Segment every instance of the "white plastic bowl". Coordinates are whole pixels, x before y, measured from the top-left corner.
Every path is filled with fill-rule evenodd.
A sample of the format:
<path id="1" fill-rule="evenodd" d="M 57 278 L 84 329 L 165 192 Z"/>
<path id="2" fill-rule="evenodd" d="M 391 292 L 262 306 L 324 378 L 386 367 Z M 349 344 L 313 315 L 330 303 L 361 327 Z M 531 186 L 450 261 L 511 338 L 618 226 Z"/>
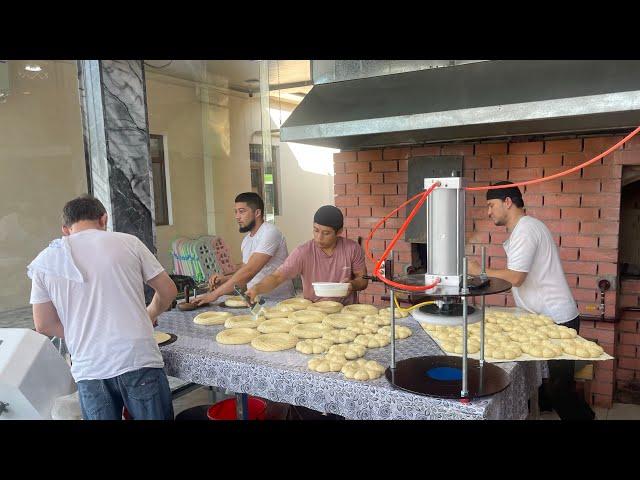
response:
<path id="1" fill-rule="evenodd" d="M 347 295 L 349 283 L 316 282 L 312 283 L 316 296 L 321 297 L 343 297 Z"/>

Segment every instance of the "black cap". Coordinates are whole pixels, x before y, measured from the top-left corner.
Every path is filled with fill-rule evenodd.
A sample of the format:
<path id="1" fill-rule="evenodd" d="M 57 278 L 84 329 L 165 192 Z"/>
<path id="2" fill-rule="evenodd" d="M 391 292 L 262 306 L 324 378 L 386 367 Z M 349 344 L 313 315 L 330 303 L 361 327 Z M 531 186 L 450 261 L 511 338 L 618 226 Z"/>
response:
<path id="1" fill-rule="evenodd" d="M 487 190 L 486 196 L 487 200 L 497 199 L 504 200 L 508 197 L 512 199 L 512 202 L 516 198 L 522 198 L 522 194 L 520 189 L 516 186 L 497 189 L 493 189 Z M 502 181 L 494 184 L 491 186 L 508 185 L 513 185 L 513 182 L 506 181 Z"/>
<path id="2" fill-rule="evenodd" d="M 313 221 L 317 224 L 334 228 L 336 231 L 340 230 L 343 226 L 343 215 L 340 209 L 334 206 L 330 205 L 326 205 L 319 208 L 315 214 Z"/>

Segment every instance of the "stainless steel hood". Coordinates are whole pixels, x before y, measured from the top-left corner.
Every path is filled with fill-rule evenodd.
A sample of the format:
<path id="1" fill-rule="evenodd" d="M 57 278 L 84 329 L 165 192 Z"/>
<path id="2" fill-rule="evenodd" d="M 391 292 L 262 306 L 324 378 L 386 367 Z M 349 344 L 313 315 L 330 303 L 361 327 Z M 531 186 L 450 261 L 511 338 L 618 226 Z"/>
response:
<path id="1" fill-rule="evenodd" d="M 281 140 L 342 149 L 493 138 L 524 135 L 574 133 L 636 127 L 640 124 L 640 61 L 526 61 L 486 61 L 461 65 L 327 83 L 316 84 L 281 127 Z"/>

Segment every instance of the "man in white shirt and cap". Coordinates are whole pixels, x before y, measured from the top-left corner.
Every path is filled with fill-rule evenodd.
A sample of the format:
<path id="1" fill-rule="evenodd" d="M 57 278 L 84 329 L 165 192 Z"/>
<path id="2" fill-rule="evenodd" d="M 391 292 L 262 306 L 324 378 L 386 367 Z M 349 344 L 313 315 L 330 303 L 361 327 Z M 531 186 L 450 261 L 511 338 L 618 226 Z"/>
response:
<path id="1" fill-rule="evenodd" d="M 564 274 L 557 247 L 550 231 L 543 222 L 525 214 L 522 194 L 517 186 L 487 190 L 488 216 L 496 226 L 505 226 L 510 233 L 509 237 L 503 244 L 507 257 L 507 269 L 486 269 L 487 276 L 508 280 L 513 286 L 512 292 L 516 305 L 530 312 L 549 316 L 556 323 L 579 331 L 579 312 Z M 548 361 L 550 377 L 546 388 L 541 388 L 541 402 L 549 401 L 561 419 L 573 419 L 592 420 L 596 415 L 582 397 L 578 395 L 573 387 L 575 362 L 564 360 Z M 469 263 L 469 274 L 480 275 L 481 268 L 477 262 L 473 261 Z M 509 185 L 513 182 L 499 182 L 494 185 Z"/>
<path id="2" fill-rule="evenodd" d="M 63 209 L 63 237 L 52 241 L 28 267 L 28 275 L 32 280 L 31 302 L 36 330 L 40 333 L 65 339 L 71 358 L 71 373 L 77 383 L 82 414 L 85 420 L 120 420 L 125 406 L 134 420 L 151 419 L 173 420 L 172 399 L 162 356 L 154 336 L 153 328 L 159 315 L 168 309 L 177 294 L 176 286 L 152 253 L 137 237 L 124 233 L 106 231 L 107 213 L 101 202 L 90 196 L 82 196 L 68 202 Z M 149 306 L 145 307 L 144 282 L 156 291 Z"/>

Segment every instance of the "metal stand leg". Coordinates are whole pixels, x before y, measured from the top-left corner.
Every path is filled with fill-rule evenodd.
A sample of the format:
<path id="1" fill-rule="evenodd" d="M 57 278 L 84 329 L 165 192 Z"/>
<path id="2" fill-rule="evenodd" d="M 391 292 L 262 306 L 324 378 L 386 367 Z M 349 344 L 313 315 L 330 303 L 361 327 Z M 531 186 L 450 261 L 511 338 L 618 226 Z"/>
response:
<path id="1" fill-rule="evenodd" d="M 390 290 L 390 300 L 391 306 L 390 304 L 391 320 L 391 362 L 390 367 L 394 370 L 396 366 L 395 343 L 395 292 L 392 290 Z"/>
<path id="2" fill-rule="evenodd" d="M 462 363 L 463 361 L 462 370 L 462 381 L 461 398 L 468 398 L 468 366 L 467 337 L 468 331 L 467 333 L 468 320 L 467 315 L 468 301 L 466 296 L 462 296 L 463 312 L 463 352 Z M 463 293 L 468 293 L 467 282 L 467 258 L 463 257 Z"/>
<path id="3" fill-rule="evenodd" d="M 236 393 L 236 409 L 237 419 L 248 420 L 248 395 L 245 393 Z"/>

